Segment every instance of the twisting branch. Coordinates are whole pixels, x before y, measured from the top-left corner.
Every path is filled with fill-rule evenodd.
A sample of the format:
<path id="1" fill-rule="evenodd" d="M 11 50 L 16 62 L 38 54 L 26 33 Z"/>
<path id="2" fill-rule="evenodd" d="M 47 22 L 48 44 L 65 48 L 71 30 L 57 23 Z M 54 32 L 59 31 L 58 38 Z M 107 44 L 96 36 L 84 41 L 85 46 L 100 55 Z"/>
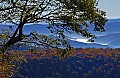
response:
<path id="1" fill-rule="evenodd" d="M 106 19 L 106 13 L 103 11 L 97 9 L 95 3 L 96 5 L 97 0 L 81 0 L 83 1 L 75 0 L 21 0 L 23 1 L 18 0 L 4 0 L 0 2 L 0 3 L 5 2 L 5 7 L 2 7 L 2 5 L 0 5 L 1 9 L 0 7 L 0 16 L 1 18 L 0 23 L 6 21 L 4 22 L 8 22 L 8 21 L 18 26 L 17 27 L 17 28 L 10 39 L 9 40 L 3 47 L 3 51 L 9 47 L 11 45 L 20 41 L 23 41 L 25 36 L 23 34 L 23 28 L 24 24 L 29 23 L 33 23 L 41 21 L 47 22 L 49 24 L 48 29 L 50 29 L 51 33 L 55 35 L 59 35 L 59 37 L 65 40 L 64 36 L 65 38 L 64 32 L 67 31 L 72 33 L 74 32 L 88 38 L 89 37 L 90 39 L 91 35 L 88 30 L 87 30 L 89 26 L 88 22 L 95 25 L 94 26 L 95 30 L 99 31 L 103 31 L 104 30 L 104 26 L 107 20 Z M 38 43 L 43 44 L 43 46 L 51 46 L 51 42 L 47 42 L 50 41 L 50 38 L 48 39 L 47 38 L 49 37 L 45 37 L 46 39 L 42 39 L 42 36 L 40 40 L 39 37 L 32 33 L 29 33 L 31 34 L 25 37 L 32 35 L 33 39 L 33 41 L 35 41 Z M 58 40 L 58 43 L 56 42 L 53 43 L 53 46 L 57 47 L 54 45 L 57 44 L 60 46 L 63 44 L 59 42 L 61 41 L 67 47 L 66 42 L 62 41 L 63 40 Z M 13 22 L 17 20 L 17 23 Z M 46 40 L 48 40 L 48 41 L 44 41 Z M 29 41 L 28 41 L 28 42 L 32 43 Z M 11 3 L 9 2 L 11 1 Z M 19 20 L 19 24 L 18 22 Z M 85 26 L 82 26 L 83 25 Z"/>

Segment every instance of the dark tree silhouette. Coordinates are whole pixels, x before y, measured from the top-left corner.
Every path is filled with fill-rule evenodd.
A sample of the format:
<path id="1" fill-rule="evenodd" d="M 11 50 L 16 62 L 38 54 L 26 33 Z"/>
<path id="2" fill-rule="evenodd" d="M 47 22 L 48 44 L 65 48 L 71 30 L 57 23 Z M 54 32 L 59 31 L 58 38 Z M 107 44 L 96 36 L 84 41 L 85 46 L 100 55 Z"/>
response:
<path id="1" fill-rule="evenodd" d="M 81 35 L 84 37 L 91 38 L 91 39 L 95 37 L 94 35 L 89 32 L 88 33 L 89 24 L 87 23 L 93 24 L 94 26 L 95 31 L 105 31 L 104 26 L 106 21 L 106 14 L 104 11 L 100 10 L 97 8 L 98 2 L 97 0 L 1 0 L 0 3 L 0 23 L 2 24 L 3 22 L 6 23 L 8 22 L 13 24 L 17 27 L 13 34 L 8 36 L 5 44 L 2 46 L 1 51 L 4 52 L 7 48 L 16 43 L 24 42 L 25 43 L 34 44 L 38 46 L 42 46 L 55 48 L 59 48 L 59 46 L 63 46 L 62 45 L 68 48 L 69 47 L 70 47 L 68 43 L 65 39 L 66 39 L 66 37 L 64 33 L 66 31 L 70 33 L 76 33 Z M 50 29 L 51 33 L 55 34 L 53 35 L 58 35 L 58 38 L 54 39 L 49 37 L 45 35 L 42 35 L 32 32 L 28 35 L 24 34 L 23 32 L 23 28 L 25 24 L 32 23 L 38 23 L 43 21 L 49 24 L 47 28 Z M 3 36 L 2 34 L 1 36 Z"/>

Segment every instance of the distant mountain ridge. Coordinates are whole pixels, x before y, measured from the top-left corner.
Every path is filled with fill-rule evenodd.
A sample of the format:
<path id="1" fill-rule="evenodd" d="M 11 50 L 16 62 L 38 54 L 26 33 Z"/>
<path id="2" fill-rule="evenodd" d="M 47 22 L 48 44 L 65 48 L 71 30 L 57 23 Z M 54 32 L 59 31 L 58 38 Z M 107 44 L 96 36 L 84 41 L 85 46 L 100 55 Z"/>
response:
<path id="1" fill-rule="evenodd" d="M 96 38 L 94 43 L 89 43 L 79 42 L 75 40 L 79 37 L 77 35 L 69 34 L 65 36 L 68 36 L 69 40 L 67 40 L 71 43 L 72 47 L 79 48 L 79 47 L 86 48 L 92 47 L 97 48 L 102 48 L 100 47 L 107 48 L 107 47 L 114 48 L 119 48 L 120 46 L 120 18 L 118 19 L 109 19 L 105 26 L 106 32 L 96 32 L 92 30 L 94 29 L 93 26 L 90 25 L 89 29 L 89 33 L 90 32 L 96 35 L 97 38 Z M 51 35 L 50 31 L 46 28 L 47 26 L 47 24 L 28 24 L 30 25 L 25 25 L 23 31 L 26 35 L 27 34 L 31 32 L 29 31 L 35 31 L 41 34 L 47 35 L 49 36 Z M 6 26 L 8 27 L 9 25 L 0 25 L 0 32 L 3 30 L 1 29 L 6 27 Z M 107 45 L 102 45 L 105 44 Z M 80 36 L 79 38 L 81 38 Z"/>
<path id="2" fill-rule="evenodd" d="M 113 33 L 115 34 L 110 34 L 102 36 L 97 37 L 95 40 L 95 42 L 100 43 L 106 44 L 113 47 L 120 47 L 120 33 Z"/>

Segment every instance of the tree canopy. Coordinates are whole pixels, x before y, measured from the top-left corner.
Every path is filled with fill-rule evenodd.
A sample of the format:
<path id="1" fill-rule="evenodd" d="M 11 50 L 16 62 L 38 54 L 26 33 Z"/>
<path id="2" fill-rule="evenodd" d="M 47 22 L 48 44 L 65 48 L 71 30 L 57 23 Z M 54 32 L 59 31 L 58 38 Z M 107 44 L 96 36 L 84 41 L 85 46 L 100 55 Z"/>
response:
<path id="1" fill-rule="evenodd" d="M 91 38 L 91 39 L 95 37 L 93 33 L 88 32 L 89 24 L 91 24 L 94 26 L 94 30 L 97 31 L 105 31 L 104 26 L 107 20 L 106 17 L 106 13 L 98 8 L 97 9 L 98 1 L 99 0 L 1 0 L 0 3 L 0 23 L 9 23 L 14 24 L 17 28 L 11 32 L 13 33 L 11 34 L 7 34 L 7 40 L 5 39 L 6 40 L 2 48 L 1 49 L 3 52 L 9 47 L 14 44 L 22 43 L 23 44 L 33 44 L 39 46 L 43 46 L 48 48 L 50 47 L 55 48 L 59 48 L 60 46 L 69 47 L 70 47 L 69 43 L 66 41 L 67 39 L 64 32 L 73 33 L 75 33 L 83 36 L 84 37 Z M 49 38 L 49 37 L 45 35 L 41 35 L 38 33 L 32 32 L 28 34 L 27 35 L 23 33 L 23 26 L 24 28 L 25 24 L 32 23 L 38 23 L 40 22 L 44 22 L 48 23 L 48 24 L 47 28 L 50 30 L 53 35 L 57 35 L 57 37 L 56 39 L 52 38 Z M 1 37 L 5 35 L 4 33 L 0 35 Z M 9 28 L 12 29 L 12 27 Z"/>

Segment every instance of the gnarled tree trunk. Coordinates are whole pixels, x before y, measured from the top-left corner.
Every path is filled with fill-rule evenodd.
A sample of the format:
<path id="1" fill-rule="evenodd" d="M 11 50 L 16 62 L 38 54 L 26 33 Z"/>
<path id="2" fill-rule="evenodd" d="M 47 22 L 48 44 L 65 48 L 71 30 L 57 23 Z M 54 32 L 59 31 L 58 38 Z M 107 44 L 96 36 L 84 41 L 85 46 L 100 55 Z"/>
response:
<path id="1" fill-rule="evenodd" d="M 6 52 L 4 51 L 8 49 L 7 48 L 16 43 L 17 42 L 18 42 L 22 40 L 23 40 L 23 35 L 22 31 L 23 29 L 24 23 L 21 22 L 18 26 L 16 30 L 13 35 L 7 43 L 0 48 L 0 49 L 2 52 L 2 53 Z"/>

